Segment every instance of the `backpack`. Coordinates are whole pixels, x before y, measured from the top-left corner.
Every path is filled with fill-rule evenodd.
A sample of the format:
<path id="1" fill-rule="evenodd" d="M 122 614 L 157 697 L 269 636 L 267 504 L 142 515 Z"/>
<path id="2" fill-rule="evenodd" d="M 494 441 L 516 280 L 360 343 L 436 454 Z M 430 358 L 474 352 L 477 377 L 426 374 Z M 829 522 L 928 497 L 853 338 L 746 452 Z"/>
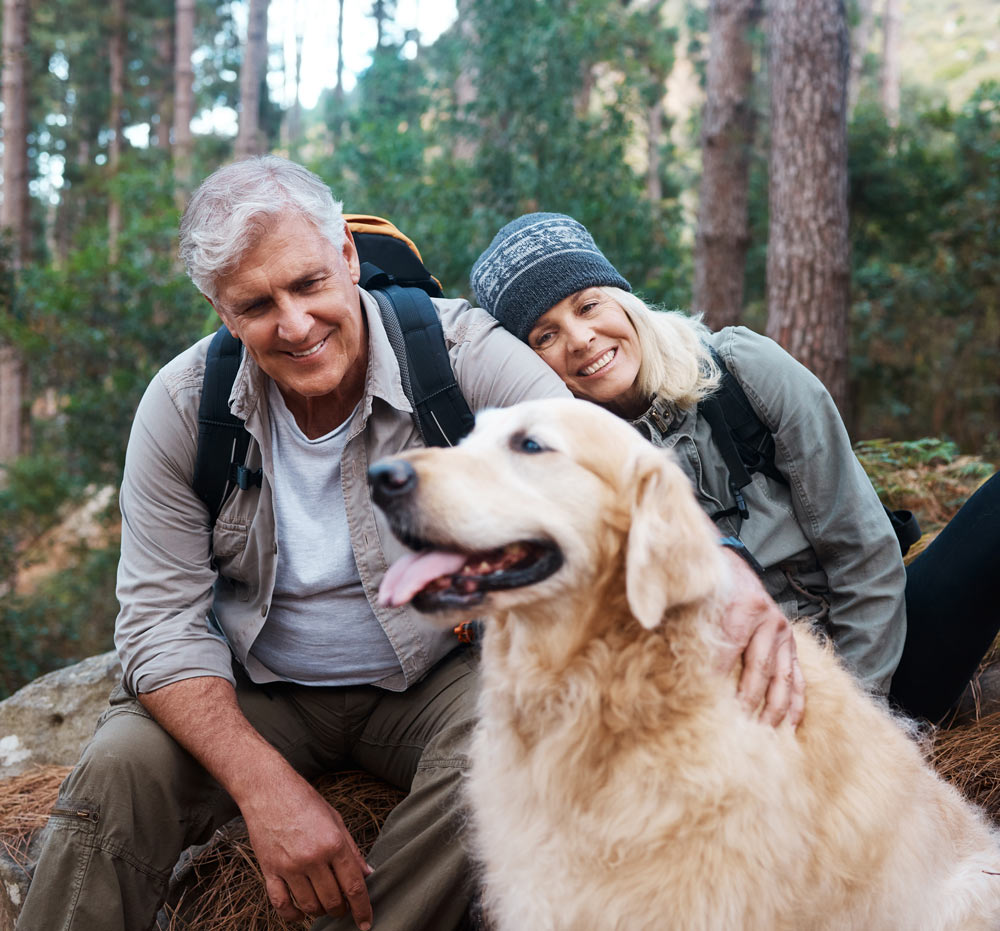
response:
<path id="1" fill-rule="evenodd" d="M 788 482 L 775 465 L 775 446 L 773 434 L 759 418 L 738 381 L 727 368 L 721 357 L 712 346 L 710 351 L 722 374 L 718 391 L 698 403 L 699 414 L 705 417 L 728 470 L 730 489 L 735 505 L 711 515 L 713 520 L 736 514 L 745 519 L 750 515 L 741 489 L 751 482 L 751 472 L 761 472 L 785 486 Z M 922 534 L 917 519 L 909 510 L 891 510 L 883 504 L 883 508 L 891 523 L 903 556 Z"/>
<path id="2" fill-rule="evenodd" d="M 388 337 L 398 362 L 404 391 L 413 408 L 416 425 L 426 445 L 452 445 L 471 430 L 474 418 L 454 378 L 440 321 L 430 298 L 443 296 L 440 284 L 427 270 L 415 244 L 388 221 L 375 216 L 345 215 L 361 261 L 360 285 L 376 299 Z M 249 470 L 245 465 L 250 439 L 244 422 L 230 412 L 228 402 L 242 357 L 242 344 L 222 325 L 213 337 L 207 354 L 198 421 L 199 429 L 193 488 L 208 509 L 213 526 L 224 503 L 235 488 L 246 490 L 261 483 L 261 470 Z"/>

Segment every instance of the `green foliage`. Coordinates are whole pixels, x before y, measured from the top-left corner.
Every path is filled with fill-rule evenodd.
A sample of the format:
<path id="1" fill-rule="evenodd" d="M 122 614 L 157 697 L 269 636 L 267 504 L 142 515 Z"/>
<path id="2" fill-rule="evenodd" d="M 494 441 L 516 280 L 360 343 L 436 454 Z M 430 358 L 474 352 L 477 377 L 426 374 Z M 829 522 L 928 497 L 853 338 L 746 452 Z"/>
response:
<path id="1" fill-rule="evenodd" d="M 8 593 L 0 603 L 0 700 L 41 674 L 113 648 L 113 624 L 117 611 L 115 596 L 115 577 L 118 558 L 117 546 L 92 550 L 82 548 L 74 554 L 70 564 L 46 579 L 40 587 L 29 595 Z"/>
<path id="2" fill-rule="evenodd" d="M 32 378 L 32 395 L 55 397 L 60 416 L 38 423 L 37 441 L 43 450 L 60 450 L 64 470 L 82 483 L 118 484 L 131 418 L 143 390 L 157 369 L 204 332 L 204 303 L 175 266 L 172 255 L 177 221 L 169 174 L 130 160 L 115 182 L 126 224 L 120 239 L 118 260 L 112 265 L 103 231 L 90 229 L 64 266 L 35 267 L 25 270 L 20 290 L 24 316 L 18 340 Z"/>
<path id="3" fill-rule="evenodd" d="M 950 435 L 965 448 L 996 449 L 1000 414 L 1000 386 L 995 375 L 1000 368 L 1000 262 L 995 247 L 1000 231 L 1000 186 L 995 167 L 1000 156 L 1000 84 L 984 84 L 957 115 L 940 107 L 917 113 L 894 131 L 874 108 L 859 107 L 851 132 L 850 172 L 853 261 L 852 359 L 859 435 L 912 435 L 926 432 Z"/>
<path id="4" fill-rule="evenodd" d="M 69 504 L 83 492 L 59 455 L 49 453 L 22 457 L 4 469 L 5 487 L 0 490 L 0 680 L 0 700 L 41 673 L 110 648 L 115 614 L 114 586 L 118 552 L 116 546 L 90 550 L 82 544 L 63 557 L 58 571 L 46 577 L 36 590 L 22 591 L 15 584 L 33 559 L 47 559 L 51 555 L 44 543 L 47 535 L 59 522 Z"/>
<path id="5" fill-rule="evenodd" d="M 893 441 L 882 438 L 855 443 L 855 451 L 880 498 L 890 507 L 910 509 L 918 515 L 923 533 L 933 533 L 946 523 L 982 483 L 992 475 L 995 469 L 994 464 L 979 458 L 961 455 L 953 442 L 934 438 L 923 438 L 911 441 Z"/>
<path id="6" fill-rule="evenodd" d="M 597 0 L 540 4 L 532 0 L 479 0 L 468 5 L 469 34 L 444 36 L 429 53 L 410 61 L 401 56 L 401 46 L 384 43 L 358 84 L 354 105 L 344 115 L 329 98 L 328 120 L 344 127 L 335 155 L 315 165 L 351 211 L 380 213 L 392 218 L 418 245 L 448 294 L 466 294 L 469 268 L 500 226 L 521 213 L 540 210 L 566 212 L 584 223 L 627 278 L 655 299 L 674 305 L 687 301 L 690 262 L 687 248 L 680 246 L 679 186 L 666 169 L 663 201 L 651 205 L 645 195 L 645 178 L 629 164 L 635 117 L 645 113 L 673 65 L 677 32 L 660 25 L 655 10 L 636 12 Z M 454 88 L 470 70 L 478 75 L 474 100 L 460 105 Z M 671 151 L 667 145 L 662 162 L 669 167 Z"/>

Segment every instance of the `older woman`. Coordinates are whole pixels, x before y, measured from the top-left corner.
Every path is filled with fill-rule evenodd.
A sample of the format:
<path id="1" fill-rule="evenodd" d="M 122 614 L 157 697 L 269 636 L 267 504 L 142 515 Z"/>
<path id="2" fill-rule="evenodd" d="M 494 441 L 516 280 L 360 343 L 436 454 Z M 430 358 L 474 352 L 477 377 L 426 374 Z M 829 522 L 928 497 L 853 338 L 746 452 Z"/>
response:
<path id="1" fill-rule="evenodd" d="M 1000 615 L 986 589 L 1000 561 L 1000 484 L 995 477 L 973 498 L 951 528 L 906 570 L 889 520 L 856 457 L 834 403 L 820 381 L 772 341 L 740 326 L 712 333 L 696 319 L 677 312 L 652 312 L 600 251 L 585 228 L 565 215 L 535 212 L 507 224 L 475 263 L 470 280 L 479 303 L 550 365 L 576 396 L 593 401 L 631 421 L 653 444 L 672 449 L 691 480 L 699 500 L 724 535 L 740 538 L 760 565 L 765 587 L 787 616 L 810 616 L 827 630 L 839 652 L 867 688 L 891 697 L 911 713 L 936 720 L 955 702 L 1000 625 Z M 749 485 L 734 493 L 730 471 L 699 403 L 719 388 L 722 365 L 735 379 L 774 441 L 773 468 L 755 472 Z M 972 537 L 964 529 L 970 522 L 981 529 Z M 942 572 L 962 579 L 939 580 Z"/>

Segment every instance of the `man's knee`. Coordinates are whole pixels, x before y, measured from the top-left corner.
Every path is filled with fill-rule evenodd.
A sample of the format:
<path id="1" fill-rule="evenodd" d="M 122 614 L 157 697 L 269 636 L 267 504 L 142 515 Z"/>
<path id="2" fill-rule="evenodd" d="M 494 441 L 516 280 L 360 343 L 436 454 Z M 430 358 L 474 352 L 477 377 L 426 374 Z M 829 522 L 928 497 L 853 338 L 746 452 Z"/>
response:
<path id="1" fill-rule="evenodd" d="M 183 845 L 200 841 L 220 822 L 235 814 L 235 806 L 201 766 L 135 702 L 135 709 L 116 707 L 105 714 L 79 762 L 61 787 L 57 807 L 62 812 L 79 812 L 78 818 L 92 821 L 102 842 L 130 851 L 143 844 L 142 838 L 158 838 L 162 847 L 172 846 L 167 838 Z M 163 849 L 163 863 L 155 863 L 157 869 L 169 869 L 181 848 L 171 851 Z"/>

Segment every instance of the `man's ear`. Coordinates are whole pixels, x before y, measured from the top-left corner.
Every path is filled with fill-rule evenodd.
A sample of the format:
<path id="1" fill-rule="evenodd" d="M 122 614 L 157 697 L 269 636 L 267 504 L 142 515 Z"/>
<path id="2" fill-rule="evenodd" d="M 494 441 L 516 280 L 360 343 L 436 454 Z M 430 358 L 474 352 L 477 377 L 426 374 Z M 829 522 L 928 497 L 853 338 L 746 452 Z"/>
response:
<path id="1" fill-rule="evenodd" d="M 723 576 L 716 530 L 698 506 L 688 479 L 666 451 L 649 448 L 639 455 L 630 470 L 634 478 L 634 497 L 631 503 L 631 521 L 626 548 L 626 593 L 630 609 L 638 621 L 649 630 L 656 627 L 669 609 L 692 603 L 709 595 Z"/>
<path id="2" fill-rule="evenodd" d="M 230 334 L 236 339 L 240 338 L 228 319 L 224 316 L 216 304 L 206 295 L 202 294 L 206 301 L 212 306 L 223 325 L 225 325 Z"/>
<path id="3" fill-rule="evenodd" d="M 349 269 L 352 281 L 356 286 L 360 281 L 360 260 L 351 229 L 345 219 L 344 224 L 345 240 L 342 252 L 345 261 Z"/>

